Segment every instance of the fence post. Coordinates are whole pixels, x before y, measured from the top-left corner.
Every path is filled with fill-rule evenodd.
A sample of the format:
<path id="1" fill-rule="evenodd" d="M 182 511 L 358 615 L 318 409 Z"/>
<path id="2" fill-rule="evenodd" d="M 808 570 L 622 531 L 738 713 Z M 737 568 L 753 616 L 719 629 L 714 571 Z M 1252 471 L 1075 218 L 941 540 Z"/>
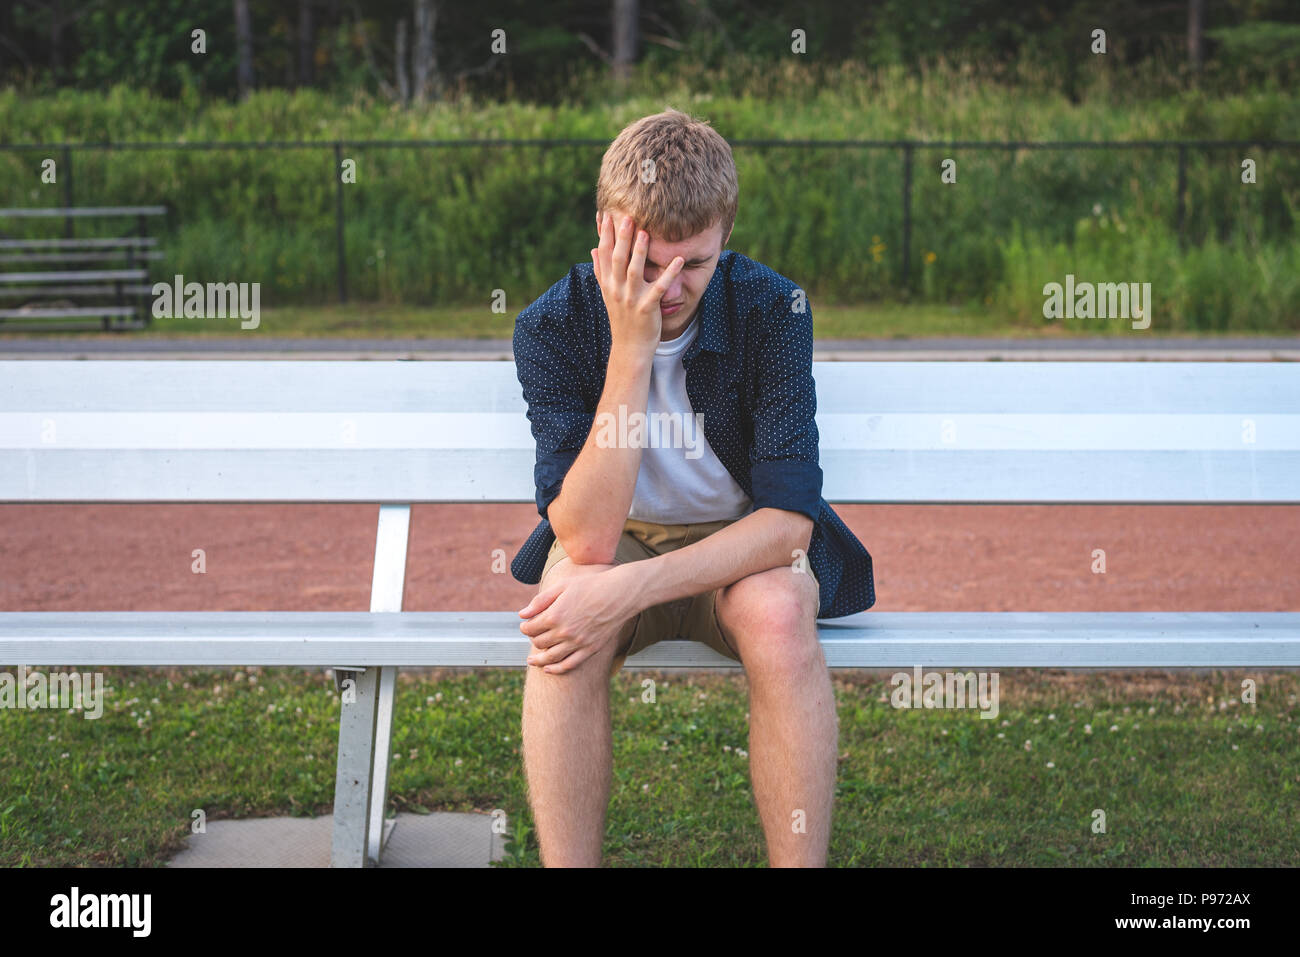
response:
<path id="1" fill-rule="evenodd" d="M 1176 216 L 1177 221 L 1176 226 L 1180 246 L 1185 245 L 1185 204 L 1186 182 L 1186 156 L 1187 152 L 1185 143 L 1180 143 L 1178 150 L 1177 189 Z"/>
<path id="2" fill-rule="evenodd" d="M 340 303 L 347 303 L 345 236 L 344 227 L 344 197 L 342 176 L 343 146 L 341 140 L 334 143 L 334 175 L 336 179 L 336 233 L 338 290 Z"/>
<path id="3" fill-rule="evenodd" d="M 913 158 L 914 148 L 913 143 L 909 141 L 904 144 L 903 169 L 902 218 L 902 285 L 905 293 L 908 289 L 910 274 L 910 251 L 912 227 L 911 215 Z"/>
<path id="4" fill-rule="evenodd" d="M 64 204 L 66 208 L 72 208 L 74 204 L 73 197 L 72 174 L 72 153 L 70 147 L 65 146 L 63 152 Z M 66 215 L 65 220 L 65 238 L 74 238 L 74 223 L 72 215 Z"/>

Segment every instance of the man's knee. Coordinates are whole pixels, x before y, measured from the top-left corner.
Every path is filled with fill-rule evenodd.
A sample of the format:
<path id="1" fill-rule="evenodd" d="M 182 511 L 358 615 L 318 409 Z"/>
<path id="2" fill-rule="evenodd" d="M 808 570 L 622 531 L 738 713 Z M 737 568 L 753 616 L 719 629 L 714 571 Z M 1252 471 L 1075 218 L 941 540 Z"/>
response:
<path id="1" fill-rule="evenodd" d="M 747 671 L 759 670 L 786 673 L 797 672 L 825 661 L 817 638 L 816 621 L 818 594 L 814 578 L 788 567 L 780 567 L 749 576 L 719 590 L 716 600 L 718 621 L 726 636 L 739 651 Z"/>

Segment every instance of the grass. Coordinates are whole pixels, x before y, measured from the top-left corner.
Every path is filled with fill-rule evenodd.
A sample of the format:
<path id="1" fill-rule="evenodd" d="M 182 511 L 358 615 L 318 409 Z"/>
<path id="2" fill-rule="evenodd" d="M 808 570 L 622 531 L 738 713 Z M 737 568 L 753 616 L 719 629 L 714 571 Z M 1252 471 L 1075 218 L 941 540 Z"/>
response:
<path id="1" fill-rule="evenodd" d="M 841 750 L 831 862 L 842 866 L 1295 866 L 1300 863 L 1300 730 L 1296 672 L 1250 673 L 1258 685 L 1258 706 L 1242 704 L 1239 673 L 1129 675 L 1018 670 L 1002 673 L 1000 713 L 990 721 L 971 711 L 907 711 L 890 708 L 886 680 L 863 673 L 836 673 Z M 273 815 L 326 815 L 331 813 L 339 704 L 332 679 L 318 671 L 292 669 L 158 670 L 107 668 L 104 717 L 90 721 L 71 711 L 6 711 L 0 721 L 0 866 L 159 866 L 181 846 L 196 808 L 210 820 Z M 622 672 L 612 685 L 615 772 L 604 850 L 609 866 L 763 866 L 766 854 L 748 781 L 746 687 L 742 676 L 658 675 L 654 703 L 643 702 L 643 672 Z M 509 838 L 506 867 L 539 864 L 518 751 L 522 673 L 448 671 L 400 676 L 389 792 L 398 811 L 505 811 Z M 1105 813 L 1106 833 L 1091 831 L 1097 809 Z"/>
<path id="2" fill-rule="evenodd" d="M 231 338 L 240 336 L 374 338 L 452 338 L 510 340 L 517 311 L 498 315 L 483 307 L 430 307 L 358 303 L 289 307 L 263 310 L 258 329 L 242 330 L 238 319 L 159 319 L 147 330 L 107 333 L 96 330 L 56 331 L 38 324 L 23 328 L 12 322 L 0 325 L 0 340 L 14 338 L 66 338 L 135 336 L 154 339 L 179 338 Z M 1137 332 L 1124 320 L 1114 320 L 1105 328 L 1079 330 L 1043 320 L 1022 320 L 1003 308 L 978 305 L 959 306 L 925 303 L 909 304 L 884 302 L 871 304 L 814 306 L 815 339 L 883 339 L 972 336 L 1018 338 L 1058 338 L 1078 335 L 1146 338 L 1167 335 L 1155 321 L 1151 329 Z M 1233 335 L 1251 335 L 1253 331 L 1232 329 Z M 1181 334 L 1214 335 L 1180 329 Z M 1264 330 L 1256 334 L 1278 334 L 1278 330 Z"/>

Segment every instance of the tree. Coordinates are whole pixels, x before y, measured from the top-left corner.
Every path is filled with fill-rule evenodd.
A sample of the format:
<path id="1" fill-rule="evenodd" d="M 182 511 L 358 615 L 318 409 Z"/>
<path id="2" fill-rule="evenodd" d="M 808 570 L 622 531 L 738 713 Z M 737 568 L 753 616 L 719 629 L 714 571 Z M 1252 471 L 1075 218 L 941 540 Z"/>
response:
<path id="1" fill-rule="evenodd" d="M 299 0 L 298 45 L 298 86 L 311 86 L 314 81 L 315 27 L 311 0 Z"/>
<path id="2" fill-rule="evenodd" d="M 415 46 L 412 66 L 413 96 L 416 103 L 424 103 L 429 97 L 440 98 L 441 86 L 438 74 L 434 39 L 438 8 L 434 0 L 415 0 L 414 20 Z"/>
<path id="3" fill-rule="evenodd" d="M 637 57 L 638 35 L 638 0 L 613 0 L 612 44 L 613 48 L 612 66 L 614 78 L 620 83 L 626 82 L 630 75 L 631 68 Z"/>
<path id="4" fill-rule="evenodd" d="M 1199 73 L 1202 61 L 1203 27 L 1204 0 L 1188 0 L 1187 39 L 1189 63 L 1192 73 Z"/>
<path id="5" fill-rule="evenodd" d="M 396 24 L 395 47 L 395 67 L 397 98 L 404 105 L 409 104 L 411 93 L 408 66 L 408 21 L 404 18 L 400 18 Z"/>
<path id="6" fill-rule="evenodd" d="M 64 79 L 65 67 L 64 59 L 65 35 L 86 14 L 101 5 L 104 0 L 91 0 L 91 2 L 74 5 L 70 5 L 61 0 L 38 0 L 32 5 L 47 12 L 49 19 L 50 66 L 52 76 L 58 81 Z M 6 2 L 5 20 L 7 24 L 12 18 L 12 6 Z"/>
<path id="7" fill-rule="evenodd" d="M 234 0 L 234 13 L 236 33 L 236 42 L 238 62 L 237 75 L 238 88 L 240 99 L 246 99 L 254 87 L 253 53 L 252 46 L 252 28 L 248 0 Z"/>

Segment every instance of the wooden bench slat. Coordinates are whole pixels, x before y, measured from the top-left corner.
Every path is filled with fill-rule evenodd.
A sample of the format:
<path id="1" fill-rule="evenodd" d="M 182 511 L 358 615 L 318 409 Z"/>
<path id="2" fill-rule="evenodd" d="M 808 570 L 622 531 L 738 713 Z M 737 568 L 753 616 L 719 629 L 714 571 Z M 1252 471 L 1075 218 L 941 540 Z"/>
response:
<path id="1" fill-rule="evenodd" d="M 509 612 L 13 612 L 0 615 L 0 660 L 53 665 L 124 665 L 413 666 L 522 667 L 530 646 L 518 630 L 518 616 Z M 1090 613 L 997 612 L 872 612 L 819 622 L 820 639 L 830 667 L 899 668 L 1094 667 L 1099 668 L 1300 667 L 1300 612 Z M 661 642 L 628 660 L 628 668 L 739 667 L 698 642 Z"/>

